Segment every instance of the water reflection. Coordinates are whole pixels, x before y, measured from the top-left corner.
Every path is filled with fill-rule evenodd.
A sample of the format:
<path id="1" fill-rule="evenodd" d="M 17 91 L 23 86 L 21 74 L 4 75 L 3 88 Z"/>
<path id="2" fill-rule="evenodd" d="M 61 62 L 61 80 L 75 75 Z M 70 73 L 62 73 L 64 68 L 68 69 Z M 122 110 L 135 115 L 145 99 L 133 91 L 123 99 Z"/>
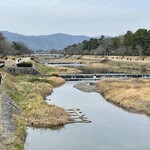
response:
<path id="1" fill-rule="evenodd" d="M 59 131 L 65 128 L 65 127 L 66 126 L 62 125 L 53 126 L 52 125 L 47 128 L 32 128 L 35 129 L 39 129 L 44 131 L 48 131 L 49 129 L 53 131 Z"/>
<path id="2" fill-rule="evenodd" d="M 70 108 L 78 108 L 93 122 L 86 124 L 70 124 L 66 126 L 60 130 L 45 130 L 28 128 L 28 134 L 25 146 L 25 150 L 47 150 L 51 149 L 56 150 L 101 150 L 150 150 L 150 139 L 149 141 L 150 133 L 150 120 L 147 116 L 141 115 L 133 114 L 116 107 L 110 103 L 107 103 L 100 94 L 96 93 L 85 93 L 78 90 L 73 87 L 76 82 L 68 82 L 61 87 L 54 89 L 54 93 L 50 96 L 51 100 L 50 99 L 49 103 L 58 105 L 67 109 Z"/>
<path id="3" fill-rule="evenodd" d="M 141 71 L 136 69 L 135 70 L 133 69 L 127 69 L 121 68 L 117 69 L 116 67 L 116 69 L 109 67 L 108 68 L 102 67 L 98 67 L 84 66 L 74 66 L 74 68 L 81 70 L 83 74 L 107 74 L 116 73 L 120 73 L 125 74 L 123 73 L 132 74 L 143 74 Z M 146 71 L 144 74 L 149 74 L 150 72 L 150 71 Z"/>
<path id="4" fill-rule="evenodd" d="M 54 126 L 52 125 L 46 128 L 42 128 L 38 127 L 34 128 L 36 127 L 28 127 L 28 129 L 32 129 L 33 131 L 36 130 L 40 130 L 42 133 L 42 131 L 45 132 L 50 131 L 48 130 L 55 131 L 59 131 L 66 128 L 65 127 L 64 125 L 60 125 Z"/>

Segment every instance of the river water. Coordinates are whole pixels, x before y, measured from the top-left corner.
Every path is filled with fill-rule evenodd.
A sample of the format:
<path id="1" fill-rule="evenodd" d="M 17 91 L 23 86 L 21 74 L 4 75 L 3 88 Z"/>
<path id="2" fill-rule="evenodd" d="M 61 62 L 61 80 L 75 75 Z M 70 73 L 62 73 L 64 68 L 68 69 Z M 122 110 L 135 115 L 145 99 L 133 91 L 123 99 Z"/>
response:
<path id="1" fill-rule="evenodd" d="M 55 89 L 51 96 L 47 97 L 49 98 L 48 103 L 57 105 L 66 108 L 78 108 L 85 114 L 88 119 L 92 121 L 92 123 L 82 124 L 83 123 L 74 124 L 70 124 L 65 126 L 58 130 L 47 129 L 47 130 L 42 129 L 38 129 L 28 128 L 27 132 L 28 132 L 26 141 L 25 146 L 25 150 L 150 150 L 150 120 L 148 116 L 130 113 L 122 109 L 117 107 L 110 103 L 106 102 L 104 98 L 100 94 L 96 93 L 87 93 L 77 90 L 72 86 L 78 82 L 67 82 L 62 86 Z"/>

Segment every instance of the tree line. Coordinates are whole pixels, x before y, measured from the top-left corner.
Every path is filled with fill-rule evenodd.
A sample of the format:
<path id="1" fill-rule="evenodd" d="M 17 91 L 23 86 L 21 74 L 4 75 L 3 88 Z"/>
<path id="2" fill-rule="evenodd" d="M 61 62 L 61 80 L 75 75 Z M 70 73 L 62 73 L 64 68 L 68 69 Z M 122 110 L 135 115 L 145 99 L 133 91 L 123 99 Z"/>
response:
<path id="1" fill-rule="evenodd" d="M 150 30 L 144 29 L 139 29 L 134 33 L 131 31 L 127 31 L 126 34 L 120 36 L 114 37 L 106 37 L 102 35 L 99 39 L 95 38 L 91 38 L 90 40 L 84 40 L 82 43 L 76 44 L 71 45 L 65 48 L 63 51 L 64 54 L 73 55 L 80 54 L 78 55 L 83 55 L 87 54 L 87 55 L 91 54 L 98 55 L 119 55 L 126 56 L 124 55 L 141 56 L 149 56 L 150 54 Z"/>
<path id="2" fill-rule="evenodd" d="M 32 52 L 33 51 L 29 49 L 24 43 L 20 42 L 14 42 L 16 41 L 11 42 L 7 41 L 8 40 L 4 37 L 3 33 L 0 33 L 0 54 L 1 56 L 10 55 L 18 55 L 27 54 L 31 54 Z"/>

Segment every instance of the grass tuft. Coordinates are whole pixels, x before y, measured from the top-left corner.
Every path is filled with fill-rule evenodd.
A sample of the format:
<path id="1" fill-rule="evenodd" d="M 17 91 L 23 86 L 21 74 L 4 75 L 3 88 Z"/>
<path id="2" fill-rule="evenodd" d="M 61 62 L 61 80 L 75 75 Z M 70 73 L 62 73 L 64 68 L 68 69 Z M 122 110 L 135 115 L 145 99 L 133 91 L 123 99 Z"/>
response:
<path id="1" fill-rule="evenodd" d="M 129 110 L 129 111 L 133 111 L 139 113 L 143 113 L 149 115 L 150 115 L 150 94 L 149 96 L 150 90 L 150 79 L 130 79 L 126 80 L 116 79 L 103 79 L 98 83 L 97 87 L 100 93 L 108 100 L 120 106 Z"/>

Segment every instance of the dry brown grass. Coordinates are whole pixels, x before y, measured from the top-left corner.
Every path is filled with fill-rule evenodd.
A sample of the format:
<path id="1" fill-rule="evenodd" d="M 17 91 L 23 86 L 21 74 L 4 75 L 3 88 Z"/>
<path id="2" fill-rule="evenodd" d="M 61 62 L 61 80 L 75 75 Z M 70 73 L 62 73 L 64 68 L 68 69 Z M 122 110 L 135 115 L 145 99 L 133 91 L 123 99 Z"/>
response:
<path id="1" fill-rule="evenodd" d="M 57 125 L 63 125 L 67 123 L 70 123 L 72 120 L 69 114 L 65 112 L 65 110 L 59 107 L 52 105 L 48 105 L 45 100 L 45 97 L 51 93 L 54 87 L 62 85 L 64 82 L 64 80 L 60 78 L 54 77 L 36 77 L 29 75 L 13 76 L 5 72 L 3 72 L 3 77 L 7 94 L 15 100 L 18 106 L 22 112 L 22 116 L 15 116 L 14 119 L 14 123 L 16 124 L 16 128 L 15 133 L 10 136 L 10 137 L 6 138 L 3 144 L 4 144 L 4 148 L 13 150 L 18 149 L 23 150 L 24 148 L 24 143 L 26 131 L 25 130 L 25 123 L 29 126 L 46 128 L 47 127 L 53 127 Z M 0 146 L 1 148 L 1 143 Z"/>
<path id="2" fill-rule="evenodd" d="M 66 82 L 65 81 L 63 78 L 57 77 L 51 76 L 53 77 L 45 77 L 43 78 L 51 82 L 51 84 L 53 87 L 57 87 L 62 85 Z"/>
<path id="3" fill-rule="evenodd" d="M 109 65 L 108 64 L 100 63 L 93 63 L 92 62 L 91 67 L 97 68 L 101 68 L 111 70 L 109 71 L 114 70 L 112 71 L 116 70 L 117 73 L 118 67 Z"/>
<path id="4" fill-rule="evenodd" d="M 64 80 L 60 78 L 54 77 L 41 77 L 40 76 L 38 80 L 32 80 L 34 82 L 30 82 L 33 77 L 31 76 L 24 76 L 26 75 L 21 76 L 17 76 L 15 77 L 8 75 L 7 79 L 4 84 L 7 84 L 7 89 L 9 89 L 9 95 L 15 99 L 16 101 L 22 109 L 24 113 L 26 124 L 31 126 L 38 127 L 50 127 L 56 125 L 63 125 L 70 122 L 72 120 L 69 114 L 65 112 L 62 108 L 52 105 L 48 105 L 45 100 L 45 97 L 51 93 L 54 87 L 62 85 L 64 82 Z"/>
<path id="5" fill-rule="evenodd" d="M 66 113 L 63 109 L 53 105 L 49 105 L 43 101 L 43 98 L 38 95 L 32 95 L 32 99 L 30 99 L 31 102 L 29 104 L 26 108 L 26 118 L 25 118 L 27 125 L 37 127 L 50 127 L 56 125 L 63 125 L 71 121 L 71 119 L 68 113 Z"/>
<path id="6" fill-rule="evenodd" d="M 26 116 L 25 118 L 27 125 L 37 127 L 48 127 L 56 125 L 62 125 L 67 123 L 72 120 L 71 119 L 68 113 L 67 113 L 61 108 L 53 105 L 49 105 L 45 102 L 43 98 L 52 92 L 54 86 L 58 86 L 64 83 L 64 80 L 60 78 L 55 77 L 52 77 L 48 78 L 48 80 L 53 81 L 53 86 L 51 84 L 45 83 L 31 83 L 33 84 L 30 92 L 27 96 L 28 106 L 27 104 L 25 109 L 24 109 Z"/>
<path id="7" fill-rule="evenodd" d="M 56 73 L 63 74 L 71 74 L 80 73 L 81 71 L 75 68 L 65 67 L 57 67 L 55 68 L 58 72 Z"/>
<path id="8" fill-rule="evenodd" d="M 110 79 L 104 79 L 100 81 L 97 86 L 100 93 L 108 100 L 118 105 L 131 111 L 134 111 L 140 113 L 144 113 L 150 115 L 150 80 L 148 79 L 132 79 L 128 80 Z"/>
<path id="9" fill-rule="evenodd" d="M 50 60 L 50 62 L 57 63 L 68 63 L 72 62 L 73 63 L 79 63 L 81 61 L 75 57 L 71 56 L 72 57 L 62 59 L 58 59 Z"/>

